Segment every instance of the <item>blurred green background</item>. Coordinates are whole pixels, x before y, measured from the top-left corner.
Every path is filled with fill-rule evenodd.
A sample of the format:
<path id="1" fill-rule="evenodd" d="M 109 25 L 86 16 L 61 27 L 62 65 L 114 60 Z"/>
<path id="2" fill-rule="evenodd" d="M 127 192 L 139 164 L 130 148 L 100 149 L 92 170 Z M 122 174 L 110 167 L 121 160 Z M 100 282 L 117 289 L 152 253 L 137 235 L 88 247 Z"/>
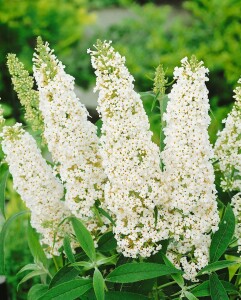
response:
<path id="1" fill-rule="evenodd" d="M 235 0 L 149 1 L 112 0 L 0 0 L 0 94 L 8 124 L 23 120 L 23 113 L 11 84 L 11 80 L 6 65 L 6 54 L 15 52 L 31 73 L 32 57 L 37 36 L 41 35 L 43 39 L 48 41 L 58 57 L 66 66 L 67 72 L 74 76 L 82 94 L 88 98 L 85 102 L 92 115 L 92 120 L 96 120 L 97 116 L 94 112 L 96 97 L 90 93 L 96 80 L 88 56 L 86 52 L 87 48 L 92 48 L 97 38 L 113 41 L 113 45 L 121 54 L 126 56 L 126 63 L 135 79 L 135 87 L 140 92 L 152 90 L 154 71 L 158 64 L 162 63 L 167 71 L 167 75 L 171 82 L 174 67 L 179 65 L 182 58 L 194 54 L 203 61 L 210 71 L 208 86 L 212 111 L 211 118 L 210 134 L 211 142 L 215 141 L 217 130 L 221 130 L 221 121 L 231 109 L 233 101 L 233 90 L 241 74 L 241 53 L 240 49 L 241 25 L 241 0 Z M 10 295 L 10 299 L 26 299 L 26 291 L 31 282 L 21 285 L 18 295 L 16 289 L 17 281 L 16 272 L 24 265 L 32 261 L 28 251 L 25 236 L 25 223 L 21 220 L 21 226 L 17 223 L 12 228 L 6 245 L 7 275 L 8 288 Z M 158 108 L 151 112 L 152 98 L 144 97 L 143 101 L 150 120 L 155 142 L 159 143 L 159 123 Z M 11 179 L 7 187 L 7 197 L 8 201 L 7 212 L 7 217 L 22 208 L 19 196 L 12 190 Z"/>

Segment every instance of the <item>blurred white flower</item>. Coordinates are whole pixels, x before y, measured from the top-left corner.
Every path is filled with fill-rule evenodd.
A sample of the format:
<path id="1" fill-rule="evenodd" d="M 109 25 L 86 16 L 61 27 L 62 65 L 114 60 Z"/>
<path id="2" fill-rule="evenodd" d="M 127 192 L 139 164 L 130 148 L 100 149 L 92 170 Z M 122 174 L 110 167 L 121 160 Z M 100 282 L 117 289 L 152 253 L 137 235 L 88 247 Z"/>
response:
<path id="1" fill-rule="evenodd" d="M 222 173 L 221 186 L 224 191 L 231 190 L 241 191 L 241 87 L 239 86 L 234 90 L 235 93 L 234 97 L 236 101 L 230 113 L 228 114 L 227 119 L 223 120 L 225 127 L 222 131 L 218 133 L 218 137 L 214 147 L 215 155 L 215 159 L 218 160 L 218 167 Z M 241 84 L 241 79 L 239 79 L 238 83 Z"/>

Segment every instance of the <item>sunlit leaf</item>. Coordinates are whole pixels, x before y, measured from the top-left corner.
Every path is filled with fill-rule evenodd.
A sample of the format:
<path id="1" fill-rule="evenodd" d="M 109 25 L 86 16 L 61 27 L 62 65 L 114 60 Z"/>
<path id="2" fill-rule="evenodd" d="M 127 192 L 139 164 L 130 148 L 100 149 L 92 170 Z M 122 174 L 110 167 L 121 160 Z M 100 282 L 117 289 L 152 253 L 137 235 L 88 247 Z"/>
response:
<path id="1" fill-rule="evenodd" d="M 40 297 L 45 293 L 47 292 L 48 288 L 48 286 L 43 284 L 37 284 L 33 286 L 32 286 L 28 293 L 27 300 L 36 300 Z"/>
<path id="2" fill-rule="evenodd" d="M 105 287 L 104 279 L 100 271 L 96 268 L 94 272 L 93 279 L 93 285 L 95 293 L 97 300 L 104 300 L 105 298 L 104 286 Z"/>
<path id="3" fill-rule="evenodd" d="M 95 261 L 96 257 L 95 247 L 94 246 L 94 242 L 90 233 L 80 220 L 79 220 L 76 218 L 72 217 L 71 220 L 76 237 L 81 247 L 88 257 L 93 261 Z"/>
<path id="4" fill-rule="evenodd" d="M 224 260 L 226 261 L 218 261 L 210 264 L 205 267 L 199 271 L 197 275 L 200 275 L 210 273 L 218 270 L 223 269 L 236 264 L 239 264 L 239 262 L 231 261 Z"/>

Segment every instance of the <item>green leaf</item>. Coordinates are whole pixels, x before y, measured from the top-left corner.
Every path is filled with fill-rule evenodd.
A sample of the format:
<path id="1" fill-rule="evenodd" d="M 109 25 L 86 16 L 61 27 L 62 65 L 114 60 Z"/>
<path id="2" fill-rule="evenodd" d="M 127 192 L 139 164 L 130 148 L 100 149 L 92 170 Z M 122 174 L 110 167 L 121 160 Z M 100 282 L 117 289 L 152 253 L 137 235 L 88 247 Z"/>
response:
<path id="1" fill-rule="evenodd" d="M 22 211 L 13 215 L 8 219 L 7 219 L 3 225 L 0 235 L 0 275 L 4 275 L 5 274 L 4 259 L 5 256 L 3 255 L 5 254 L 4 250 L 5 240 L 7 232 L 8 229 L 11 223 L 17 218 L 27 213 L 29 213 L 29 211 Z"/>
<path id="2" fill-rule="evenodd" d="M 103 234 L 99 240 L 98 243 L 98 250 L 102 252 L 107 252 L 116 249 L 117 243 L 115 238 L 113 232 L 108 232 L 104 234 Z"/>
<path id="3" fill-rule="evenodd" d="M 109 257 L 105 257 L 103 256 L 97 257 L 96 261 L 96 265 L 98 266 L 105 265 L 116 265 L 117 261 L 117 256 L 118 258 L 119 254 L 115 254 L 115 255 Z"/>
<path id="4" fill-rule="evenodd" d="M 225 258 L 230 261 L 239 261 L 239 266 L 238 264 L 233 266 L 230 266 L 229 269 L 229 281 L 233 280 L 231 279 L 233 278 L 240 267 L 241 265 L 241 258 L 236 256 L 229 255 L 225 255 Z"/>
<path id="5" fill-rule="evenodd" d="M 5 193 L 6 185 L 9 173 L 8 169 L 7 164 L 1 164 L 0 167 L 0 210 L 4 218 L 5 218 Z"/>
<path id="6" fill-rule="evenodd" d="M 104 293 L 105 284 L 104 279 L 101 273 L 98 269 L 99 268 L 95 268 L 94 274 L 93 277 L 93 285 L 95 293 L 97 300 L 104 300 L 105 298 L 105 291 Z"/>
<path id="7" fill-rule="evenodd" d="M 79 262 L 76 262 L 72 264 L 71 265 L 71 266 L 78 267 L 84 267 L 85 270 L 89 270 L 93 268 L 94 268 L 95 264 L 91 263 L 93 262 L 81 261 L 77 261 Z"/>
<path id="8" fill-rule="evenodd" d="M 192 290 L 192 293 L 197 297 L 203 297 L 210 296 L 210 282 L 209 280 L 202 283 L 202 284 L 196 287 Z M 221 280 L 221 282 L 226 291 L 227 292 L 238 293 L 238 291 L 236 287 L 231 283 L 226 281 Z"/>
<path id="9" fill-rule="evenodd" d="M 240 262 L 236 261 L 229 261 L 225 260 L 223 261 L 218 261 L 210 264 L 205 267 L 198 272 L 197 276 L 204 274 L 213 272 L 218 270 L 223 269 L 236 264 L 240 264 Z"/>
<path id="10" fill-rule="evenodd" d="M 221 282 L 226 291 L 227 292 L 239 294 L 239 292 L 235 285 L 232 284 L 232 283 L 225 281 L 221 280 Z"/>
<path id="11" fill-rule="evenodd" d="M 224 215 L 220 223 L 218 231 L 214 233 L 211 244 L 210 249 L 210 262 L 214 262 L 218 260 L 226 250 L 232 239 L 234 233 L 235 227 L 235 217 L 231 207 L 230 204 L 228 204 L 225 211 Z"/>
<path id="12" fill-rule="evenodd" d="M 48 286 L 43 284 L 37 284 L 33 286 L 32 286 L 28 293 L 27 300 L 38 300 L 40 296 L 41 297 L 46 291 L 47 293 L 48 287 Z"/>
<path id="13" fill-rule="evenodd" d="M 153 98 L 156 98 L 156 95 L 152 92 L 154 91 L 149 91 L 145 92 L 139 92 L 139 96 L 140 94 L 141 98 L 147 96 L 149 96 Z"/>
<path id="14" fill-rule="evenodd" d="M 105 295 L 105 300 L 148 300 L 149 298 L 143 295 L 139 294 L 137 294 L 129 292 L 122 292 L 116 291 L 118 292 L 107 292 Z"/>
<path id="15" fill-rule="evenodd" d="M 184 286 L 184 280 L 181 274 L 172 274 L 171 276 L 181 288 L 182 287 Z M 164 263 L 168 266 L 172 267 L 176 268 L 175 267 L 163 253 L 161 253 Z"/>
<path id="16" fill-rule="evenodd" d="M 75 262 L 75 258 L 73 253 L 72 250 L 70 242 L 70 239 L 68 235 L 67 234 L 64 238 L 63 247 L 64 245 L 64 251 L 68 259 L 71 263 L 74 263 Z"/>
<path id="17" fill-rule="evenodd" d="M 19 283 L 17 287 L 18 290 L 19 285 L 20 285 L 30 279 L 36 276 L 38 276 L 46 274 L 46 271 L 42 270 L 35 270 L 29 273 L 25 276 L 22 279 Z"/>
<path id="18" fill-rule="evenodd" d="M 50 288 L 51 288 L 58 285 L 76 278 L 77 276 L 80 272 L 79 270 L 73 267 L 68 264 L 69 265 L 66 265 L 60 269 L 58 271 L 54 276 L 51 281 L 49 287 Z"/>
<path id="19" fill-rule="evenodd" d="M 185 291 L 184 294 L 188 300 L 198 300 L 198 298 L 197 298 L 191 293 L 187 291 Z"/>
<path id="20" fill-rule="evenodd" d="M 46 256 L 41 246 L 39 241 L 39 237 L 35 230 L 34 230 L 29 221 L 28 228 L 28 242 L 29 248 L 33 257 L 34 257 L 35 262 L 37 263 L 41 262 L 46 269 L 48 269 L 48 261 Z"/>
<path id="21" fill-rule="evenodd" d="M 197 297 L 205 297 L 210 296 L 210 284 L 209 280 L 207 280 L 191 290 L 192 293 Z M 238 293 L 237 289 L 234 285 L 229 282 L 223 281 L 221 279 L 221 282 L 223 286 L 227 292 Z"/>
<path id="22" fill-rule="evenodd" d="M 101 135 L 101 130 L 103 122 L 102 119 L 99 119 L 95 124 L 97 128 L 97 136 L 100 137 Z"/>
<path id="23" fill-rule="evenodd" d="M 122 283 L 129 283 L 154 278 L 165 275 L 169 275 L 177 273 L 183 273 L 182 271 L 178 270 L 175 268 L 160 264 L 152 263 L 127 263 L 129 264 L 125 264 L 118 267 L 114 270 L 106 277 L 106 281 Z"/>
<path id="24" fill-rule="evenodd" d="M 20 271 L 18 271 L 17 275 L 25 271 L 30 270 L 39 270 L 39 266 L 35 264 L 29 264 L 25 265 L 22 269 L 21 267 Z"/>
<path id="25" fill-rule="evenodd" d="M 90 259 L 91 261 L 95 261 L 96 257 L 95 247 L 94 246 L 94 242 L 91 235 L 87 229 L 83 224 L 81 221 L 76 218 L 72 217 L 71 220 L 73 228 L 75 232 L 75 234 L 80 245 L 83 250 Z"/>
<path id="26" fill-rule="evenodd" d="M 209 296 L 210 294 L 210 285 L 209 280 L 206 281 L 200 284 L 191 290 L 192 293 L 197 297 L 202 297 Z"/>
<path id="27" fill-rule="evenodd" d="M 50 289 L 41 297 L 37 300 L 73 300 L 87 292 L 92 287 L 92 283 L 91 280 L 87 279 L 76 279 L 69 281 L 56 286 Z"/>
<path id="28" fill-rule="evenodd" d="M 109 220 L 115 227 L 115 223 L 111 216 L 103 209 L 100 207 L 98 207 L 98 211 L 104 216 L 108 219 L 109 219 Z"/>
<path id="29" fill-rule="evenodd" d="M 216 273 L 214 273 L 210 275 L 210 289 L 211 299 L 214 300 L 229 300 L 229 298 L 226 292 L 224 287 L 223 286 Z"/>

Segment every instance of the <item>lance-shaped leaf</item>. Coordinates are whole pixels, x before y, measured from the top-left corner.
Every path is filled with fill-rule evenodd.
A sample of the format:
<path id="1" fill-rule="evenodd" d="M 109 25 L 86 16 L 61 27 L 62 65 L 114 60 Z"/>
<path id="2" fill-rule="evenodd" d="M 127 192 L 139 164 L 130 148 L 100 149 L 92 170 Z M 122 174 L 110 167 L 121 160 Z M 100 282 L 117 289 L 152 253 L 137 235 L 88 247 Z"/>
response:
<path id="1" fill-rule="evenodd" d="M 224 261 L 218 261 L 210 264 L 205 267 L 199 271 L 197 275 L 200 275 L 214 272 L 218 270 L 223 269 L 236 264 L 240 264 L 240 262 L 236 261 L 230 261 L 226 260 Z"/>
<path id="2" fill-rule="evenodd" d="M 176 268 L 160 264 L 152 263 L 127 263 L 129 264 L 125 264 L 118 267 L 114 270 L 106 277 L 106 281 L 122 283 L 129 283 L 154 278 L 161 276 L 175 274 L 180 273 L 184 273 L 181 271 L 176 269 Z"/>
<path id="3" fill-rule="evenodd" d="M 38 299 L 35 300 L 64 300 L 68 299 L 69 300 L 73 300 L 77 298 L 85 293 L 92 287 L 92 283 L 91 280 L 87 279 L 76 279 L 61 284 L 56 286 L 50 289 L 43 295 Z"/>
<path id="4" fill-rule="evenodd" d="M 43 284 L 37 284 L 33 286 L 32 286 L 28 293 L 28 298 L 26 299 L 31 300 L 36 300 L 42 296 L 43 294 L 47 292 L 48 288 L 48 286 Z"/>
<path id="5" fill-rule="evenodd" d="M 64 247 L 64 251 L 68 259 L 71 263 L 74 263 L 75 262 L 75 258 L 73 253 L 72 250 L 70 242 L 70 239 L 68 235 L 67 234 L 64 238 L 64 244 L 63 242 Z"/>
<path id="6" fill-rule="evenodd" d="M 75 279 L 80 272 L 79 270 L 73 267 L 68 264 L 69 265 L 66 265 L 60 269 L 58 271 L 54 276 L 51 281 L 49 287 L 50 288 L 51 288 L 58 285 L 71 280 Z"/>
<path id="7" fill-rule="evenodd" d="M 96 257 L 95 247 L 94 246 L 94 242 L 90 233 L 81 221 L 74 217 L 72 217 L 71 220 L 74 231 L 77 239 L 81 247 L 86 254 L 91 260 L 91 261 L 95 261 Z"/>
<path id="8" fill-rule="evenodd" d="M 95 293 L 97 300 L 104 300 L 105 298 L 105 291 L 104 293 L 105 284 L 104 279 L 100 271 L 96 268 L 94 272 L 93 279 L 93 285 Z"/>
<path id="9" fill-rule="evenodd" d="M 43 249 L 40 244 L 38 235 L 29 222 L 28 227 L 28 243 L 32 256 L 33 256 L 36 263 L 41 262 L 46 269 L 48 269 L 48 261 L 44 252 Z"/>
<path id="10" fill-rule="evenodd" d="M 218 277 L 216 273 L 214 273 L 210 275 L 210 289 L 211 299 L 214 300 L 229 300 L 229 298 L 226 291 Z"/>
<path id="11" fill-rule="evenodd" d="M 224 215 L 219 225 L 219 230 L 213 234 L 211 245 L 210 248 L 210 262 L 214 262 L 218 260 L 226 250 L 232 239 L 234 233 L 235 227 L 235 217 L 231 207 L 230 204 L 228 204 L 225 211 Z"/>

